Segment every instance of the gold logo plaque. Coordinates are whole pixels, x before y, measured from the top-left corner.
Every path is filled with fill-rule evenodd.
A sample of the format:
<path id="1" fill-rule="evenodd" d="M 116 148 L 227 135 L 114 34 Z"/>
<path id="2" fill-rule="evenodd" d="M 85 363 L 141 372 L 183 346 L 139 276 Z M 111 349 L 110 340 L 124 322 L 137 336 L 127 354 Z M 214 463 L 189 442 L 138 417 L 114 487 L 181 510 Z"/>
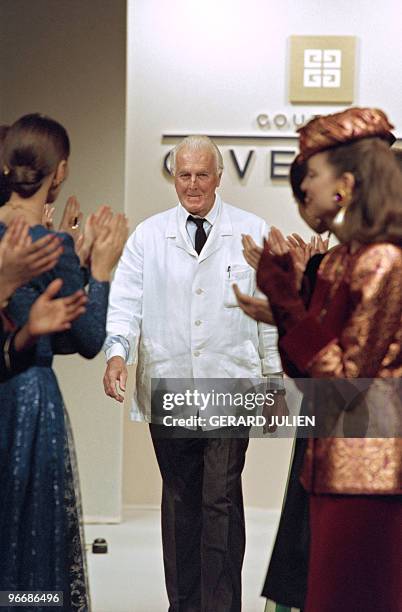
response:
<path id="1" fill-rule="evenodd" d="M 352 103 L 354 98 L 354 81 L 356 37 L 352 36 L 290 36 L 290 69 L 289 98 L 291 103 Z"/>

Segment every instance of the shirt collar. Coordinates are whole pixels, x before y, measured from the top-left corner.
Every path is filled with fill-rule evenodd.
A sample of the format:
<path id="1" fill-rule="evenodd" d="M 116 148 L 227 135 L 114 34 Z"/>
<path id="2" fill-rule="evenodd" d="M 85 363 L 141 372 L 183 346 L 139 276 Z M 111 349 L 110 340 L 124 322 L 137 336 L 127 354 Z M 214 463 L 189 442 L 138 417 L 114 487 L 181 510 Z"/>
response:
<path id="1" fill-rule="evenodd" d="M 213 226 L 216 221 L 221 208 L 221 199 L 219 195 L 215 193 L 215 199 L 214 204 L 212 208 L 206 216 L 205 219 Z M 186 224 L 187 220 L 190 213 L 184 208 L 179 201 L 179 218 L 181 223 Z"/>

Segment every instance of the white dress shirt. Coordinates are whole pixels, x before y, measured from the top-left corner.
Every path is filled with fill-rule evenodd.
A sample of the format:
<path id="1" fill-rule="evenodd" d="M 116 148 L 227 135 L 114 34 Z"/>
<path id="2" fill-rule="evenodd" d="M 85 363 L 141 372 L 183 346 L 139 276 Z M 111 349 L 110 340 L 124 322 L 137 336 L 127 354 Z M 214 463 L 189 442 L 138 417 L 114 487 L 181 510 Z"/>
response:
<path id="1" fill-rule="evenodd" d="M 217 217 L 220 211 L 221 202 L 220 199 L 215 199 L 214 205 L 207 215 L 204 217 L 203 228 L 205 232 L 208 240 L 209 235 Z M 189 214 L 180 203 L 179 206 L 182 210 L 181 209 L 180 214 L 181 218 L 184 215 L 186 218 L 186 229 L 191 241 L 192 245 L 195 246 L 195 236 L 197 229 L 197 227 L 195 223 L 188 219 Z M 202 218 L 197 215 L 191 215 L 197 218 Z"/>

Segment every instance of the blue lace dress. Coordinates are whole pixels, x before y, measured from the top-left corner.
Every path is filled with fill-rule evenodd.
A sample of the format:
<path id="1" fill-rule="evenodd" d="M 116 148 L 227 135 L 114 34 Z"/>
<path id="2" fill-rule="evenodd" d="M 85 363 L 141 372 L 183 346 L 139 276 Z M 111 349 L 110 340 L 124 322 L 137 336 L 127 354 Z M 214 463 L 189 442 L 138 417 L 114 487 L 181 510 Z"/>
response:
<path id="1" fill-rule="evenodd" d="M 93 358 L 100 350 L 104 341 L 109 284 L 85 277 L 75 253 L 72 238 L 66 234 L 60 234 L 63 239 L 63 254 L 54 268 L 17 290 L 7 308 L 8 314 L 18 326 L 26 322 L 31 305 L 53 279 L 60 277 L 64 280 L 60 295 L 69 295 L 89 282 L 88 291 L 89 301 L 86 312 L 74 322 L 68 332 L 41 337 L 37 343 L 31 367 L 0 385 L 0 590 L 46 590 L 63 591 L 63 610 L 85 612 L 91 610 L 87 581 L 80 501 L 73 441 L 68 417 L 52 366 L 53 354 L 77 352 L 87 358 Z M 37 240 L 49 232 L 42 226 L 34 226 L 31 230 L 32 239 Z M 0 240 L 6 227 L 0 223 Z M 32 607 L 32 612 L 43 608 Z M 23 610 L 31 610 L 28 604 Z"/>

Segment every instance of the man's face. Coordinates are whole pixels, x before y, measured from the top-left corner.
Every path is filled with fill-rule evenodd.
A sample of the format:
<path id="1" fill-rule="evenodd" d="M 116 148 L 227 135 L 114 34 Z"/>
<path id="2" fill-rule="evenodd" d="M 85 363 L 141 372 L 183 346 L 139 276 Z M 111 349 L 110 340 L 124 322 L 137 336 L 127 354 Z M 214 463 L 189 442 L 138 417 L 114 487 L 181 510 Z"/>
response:
<path id="1" fill-rule="evenodd" d="M 178 152 L 176 157 L 175 182 L 175 187 L 179 200 L 182 205 L 190 214 L 205 217 L 212 208 L 215 200 L 215 191 L 220 183 L 220 176 L 217 170 L 215 158 L 213 154 L 208 148 L 195 150 L 184 148 Z"/>

